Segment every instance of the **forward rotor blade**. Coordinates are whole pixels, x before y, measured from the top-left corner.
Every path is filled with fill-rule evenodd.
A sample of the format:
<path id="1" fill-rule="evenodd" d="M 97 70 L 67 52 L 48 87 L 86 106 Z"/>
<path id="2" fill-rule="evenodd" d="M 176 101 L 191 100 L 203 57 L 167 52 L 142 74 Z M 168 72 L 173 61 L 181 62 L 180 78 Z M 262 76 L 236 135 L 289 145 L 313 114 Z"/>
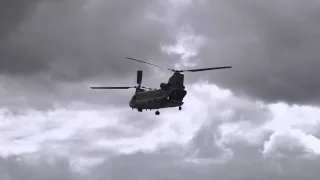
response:
<path id="1" fill-rule="evenodd" d="M 209 68 L 195 69 L 186 70 L 182 70 L 182 72 L 186 71 L 191 72 L 206 71 L 209 70 L 216 70 L 220 69 L 233 68 L 230 66 L 224 66 L 222 67 L 215 67 Z"/>
<path id="2" fill-rule="evenodd" d="M 137 71 L 137 84 L 141 85 L 142 81 L 143 73 L 140 69 L 140 71 Z"/>
<path id="3" fill-rule="evenodd" d="M 172 71 L 175 71 L 172 69 L 170 69 L 160 65 L 154 64 L 140 60 L 128 57 L 125 58 L 136 61 L 147 64 L 161 68 Z"/>
<path id="4" fill-rule="evenodd" d="M 134 88 L 136 87 L 89 87 L 92 89 L 127 89 Z"/>

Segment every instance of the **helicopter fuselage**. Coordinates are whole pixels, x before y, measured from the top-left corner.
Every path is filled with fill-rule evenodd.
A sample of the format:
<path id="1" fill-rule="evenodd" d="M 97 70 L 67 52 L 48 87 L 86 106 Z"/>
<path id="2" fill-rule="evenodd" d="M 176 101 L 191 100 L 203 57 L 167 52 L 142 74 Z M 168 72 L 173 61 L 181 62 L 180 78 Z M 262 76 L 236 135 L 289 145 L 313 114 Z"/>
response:
<path id="1" fill-rule="evenodd" d="M 129 104 L 131 108 L 140 110 L 147 109 L 151 110 L 154 109 L 158 109 L 174 107 L 179 107 L 183 105 L 183 100 L 187 93 L 183 84 L 184 80 L 184 75 L 180 73 L 175 73 L 169 78 L 168 83 L 161 83 L 160 86 L 161 89 L 156 89 L 147 91 L 141 89 L 136 91 Z"/>
<path id="2" fill-rule="evenodd" d="M 136 92 L 132 98 L 129 104 L 131 108 L 140 110 L 147 109 L 151 110 L 155 109 L 159 109 L 173 107 L 179 107 L 183 105 L 184 104 L 183 99 L 186 95 L 187 91 L 183 89 L 158 89 L 154 90 L 137 92 Z"/>

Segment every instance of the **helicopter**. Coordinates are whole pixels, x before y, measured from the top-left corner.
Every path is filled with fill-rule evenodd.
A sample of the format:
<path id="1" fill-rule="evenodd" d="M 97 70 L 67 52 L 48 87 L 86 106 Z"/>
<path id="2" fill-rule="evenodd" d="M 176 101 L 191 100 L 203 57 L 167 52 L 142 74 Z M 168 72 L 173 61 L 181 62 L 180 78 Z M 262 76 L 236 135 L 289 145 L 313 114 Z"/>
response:
<path id="1" fill-rule="evenodd" d="M 156 110 L 155 115 L 160 115 L 159 109 L 168 108 L 179 107 L 180 112 L 182 109 L 182 105 L 184 104 L 183 100 L 187 94 L 184 84 L 184 76 L 183 72 L 195 72 L 221 69 L 232 68 L 231 66 L 227 66 L 207 68 L 197 69 L 182 70 L 178 70 L 167 68 L 163 66 L 132 58 L 126 57 L 127 59 L 154 66 L 174 72 L 173 75 L 169 78 L 167 83 L 160 83 L 160 89 L 154 89 L 143 86 L 141 86 L 142 82 L 143 75 L 143 71 L 139 70 L 137 72 L 137 86 L 125 87 L 89 87 L 92 89 L 127 89 L 134 88 L 135 92 L 131 98 L 129 105 L 132 109 L 137 109 L 139 113 L 145 110 Z"/>

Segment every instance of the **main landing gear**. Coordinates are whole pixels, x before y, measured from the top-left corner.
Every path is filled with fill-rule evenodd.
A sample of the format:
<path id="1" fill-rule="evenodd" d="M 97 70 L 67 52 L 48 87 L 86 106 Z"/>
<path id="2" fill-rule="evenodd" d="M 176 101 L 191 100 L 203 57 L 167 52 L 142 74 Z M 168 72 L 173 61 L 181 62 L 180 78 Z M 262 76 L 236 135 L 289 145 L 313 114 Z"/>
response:
<path id="1" fill-rule="evenodd" d="M 155 115 L 160 115 L 160 113 L 158 109 L 155 113 Z M 142 112 L 142 109 L 139 108 L 138 110 L 137 108 L 138 112 Z M 180 112 L 182 109 L 182 107 L 180 105 L 179 108 Z M 150 108 L 150 110 L 151 110 L 151 109 Z"/>

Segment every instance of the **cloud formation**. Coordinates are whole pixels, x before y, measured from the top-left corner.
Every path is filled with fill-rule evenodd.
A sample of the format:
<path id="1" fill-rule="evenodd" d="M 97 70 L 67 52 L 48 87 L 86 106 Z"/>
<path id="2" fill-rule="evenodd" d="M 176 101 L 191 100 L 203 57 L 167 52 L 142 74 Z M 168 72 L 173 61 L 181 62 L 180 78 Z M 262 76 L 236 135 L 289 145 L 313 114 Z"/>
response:
<path id="1" fill-rule="evenodd" d="M 174 20 L 181 10 L 169 2 L 151 1 L 110 1 L 94 0 L 90 1 L 78 0 L 52 1 L 46 0 L 44 1 L 22 1 L 26 3 L 23 11 L 17 5 L 10 9 L 17 17 L 14 25 L 8 24 L 6 31 L 1 31 L 2 35 L 0 53 L 0 79 L 1 93 L 6 95 L 4 99 L 0 104 L 8 106 L 13 109 L 29 107 L 45 110 L 52 108 L 57 104 L 63 105 L 73 102 L 79 102 L 98 104 L 107 104 L 112 102 L 116 106 L 122 104 L 127 105 L 129 95 L 133 91 L 95 91 L 89 90 L 89 85 L 100 85 L 121 86 L 136 85 L 136 70 L 144 70 L 143 84 L 152 87 L 159 87 L 161 78 L 153 75 L 157 74 L 154 68 L 125 59 L 128 56 L 165 64 L 170 66 L 179 61 L 163 52 L 162 46 L 174 43 L 177 32 L 174 25 Z M 1 16 L 4 26 L 11 21 L 11 15 Z M 3 7 L 12 7 L 3 1 Z M 24 12 L 20 15 L 14 11 Z"/>
<path id="2" fill-rule="evenodd" d="M 11 36 L 9 42 L 13 47 L 11 49 L 23 51 L 33 56 L 31 59 L 25 56 L 17 56 L 15 61 L 11 61 L 7 60 L 3 61 L 4 68 L 1 73 L 16 74 L 45 73 L 55 79 L 63 81 L 68 80 L 82 80 L 85 78 L 98 76 L 105 73 L 115 78 L 120 75 L 122 77 L 131 76 L 138 67 L 132 62 L 125 61 L 125 56 L 134 56 L 145 59 L 149 59 L 155 56 L 161 56 L 161 45 L 171 41 L 172 36 L 168 31 L 170 27 L 166 26 L 162 23 L 152 19 L 151 15 L 161 18 L 166 15 L 165 11 L 166 7 L 156 2 L 144 1 L 137 2 L 125 1 L 104 1 L 98 0 L 88 1 L 68 0 L 66 1 L 45 1 L 38 3 L 30 14 L 27 20 L 20 22 L 20 26 Z M 21 61 L 26 64 L 21 65 Z"/>
<path id="3" fill-rule="evenodd" d="M 317 16 L 317 2 L 310 1 L 302 3 L 297 1 L 268 2 L 228 1 L 132 1 L 78 0 L 48 1 L 30 1 L 24 7 L 11 5 L 15 21 L 1 30 L 0 95 L 0 179 L 119 179 L 213 179 L 318 179 L 320 144 L 319 107 L 291 105 L 289 103 L 313 103 L 317 101 L 309 88 L 317 89 L 316 81 L 305 81 L 316 77 L 311 68 L 317 68 L 316 62 L 306 71 L 301 70 L 298 58 L 309 57 L 310 62 L 318 57 L 314 50 L 317 46 L 317 22 L 312 18 Z M 155 87 L 170 73 L 125 60 L 126 55 L 174 67 L 233 65 L 234 69 L 228 71 L 210 72 L 186 76 L 188 92 L 182 112 L 174 108 L 163 110 L 160 117 L 151 111 L 140 113 L 129 109 L 127 105 L 132 91 L 89 91 L 88 85 L 135 85 L 135 70 L 144 70 L 144 84 Z M 210 83 L 214 80 L 218 85 L 232 89 L 222 89 Z M 6 23 L 9 16 L 1 16 L 0 21 Z M 285 101 L 288 103 L 269 103 L 274 101 Z M 242 92 L 249 98 L 239 97 Z M 200 4 L 189 7 L 191 2 Z M 210 79 L 209 83 L 198 80 Z M 300 91 L 308 93 L 309 97 L 305 96 Z"/>
<path id="4" fill-rule="evenodd" d="M 237 97 L 230 91 L 221 89 L 216 86 L 205 83 L 201 85 L 193 85 L 189 95 L 186 100 L 187 103 L 182 113 L 175 109 L 168 110 L 160 116 L 155 116 L 153 112 L 138 113 L 126 108 L 82 108 L 77 106 L 66 109 L 60 108 L 50 112 L 35 111 L 22 115 L 11 114 L 4 110 L 1 115 L 1 150 L 2 156 L 19 155 L 26 159 L 24 163 L 11 159 L 3 159 L 5 166 L 10 163 L 20 167 L 22 172 L 28 171 L 30 176 L 43 177 L 42 172 L 54 172 L 59 171 L 61 157 L 66 167 L 66 173 L 60 173 L 61 178 L 68 178 L 73 177 L 87 179 L 101 179 L 110 178 L 125 179 L 129 177 L 141 179 L 150 178 L 186 179 L 190 178 L 209 179 L 213 177 L 224 179 L 243 179 L 252 178 L 267 179 L 271 177 L 275 179 L 294 178 L 298 179 L 305 178 L 316 179 L 317 170 L 313 167 L 317 166 L 320 142 L 317 136 L 319 129 L 319 109 L 310 107 L 291 107 L 284 104 L 265 104 L 253 102 Z M 28 164 L 30 157 L 37 158 L 33 163 L 32 170 Z M 51 173 L 44 173 L 46 178 L 55 178 Z M 298 169 L 301 164 L 307 168 L 302 171 Z M 2 174 L 10 175 L 10 171 L 5 170 Z M 59 157 L 56 162 L 49 159 Z M 14 173 L 15 179 L 19 179 L 18 175 Z M 51 168 L 44 170 L 42 166 Z M 47 167 L 42 164 L 49 163 Z"/>
<path id="5" fill-rule="evenodd" d="M 34 56 L 23 49 L 18 48 L 13 48 L 9 42 L 9 36 L 13 33 L 19 31 L 20 26 L 23 21 L 28 21 L 29 17 L 36 5 L 39 0 L 22 0 L 18 3 L 14 1 L 6 0 L 0 2 L 0 13 L 1 11 L 0 18 L 1 27 L 0 34 L 0 72 L 1 74 L 10 72 L 15 73 L 21 73 L 25 72 L 25 69 L 36 69 L 43 66 L 41 63 L 37 64 L 34 58 L 37 56 Z"/>
<path id="6" fill-rule="evenodd" d="M 254 1 L 248 0 L 242 1 L 230 0 L 224 1 L 218 0 L 212 1 L 207 0 L 203 1 L 193 1 L 193 3 L 178 22 L 182 24 L 187 24 L 193 29 L 195 33 L 201 36 L 206 40 L 206 44 L 200 49 L 198 54 L 194 59 L 198 64 L 198 66 L 227 65 L 233 66 L 234 68 L 225 72 L 220 72 L 213 75 L 207 74 L 207 78 L 220 86 L 230 89 L 239 94 L 273 103 L 283 101 L 292 104 L 310 104 L 319 105 L 319 98 L 318 93 L 320 89 L 320 85 L 318 80 L 320 64 L 320 54 L 318 50 L 320 46 L 320 25 L 318 20 L 320 16 L 320 3 L 317 1 L 300 1 L 296 0 L 274 1 Z"/>

